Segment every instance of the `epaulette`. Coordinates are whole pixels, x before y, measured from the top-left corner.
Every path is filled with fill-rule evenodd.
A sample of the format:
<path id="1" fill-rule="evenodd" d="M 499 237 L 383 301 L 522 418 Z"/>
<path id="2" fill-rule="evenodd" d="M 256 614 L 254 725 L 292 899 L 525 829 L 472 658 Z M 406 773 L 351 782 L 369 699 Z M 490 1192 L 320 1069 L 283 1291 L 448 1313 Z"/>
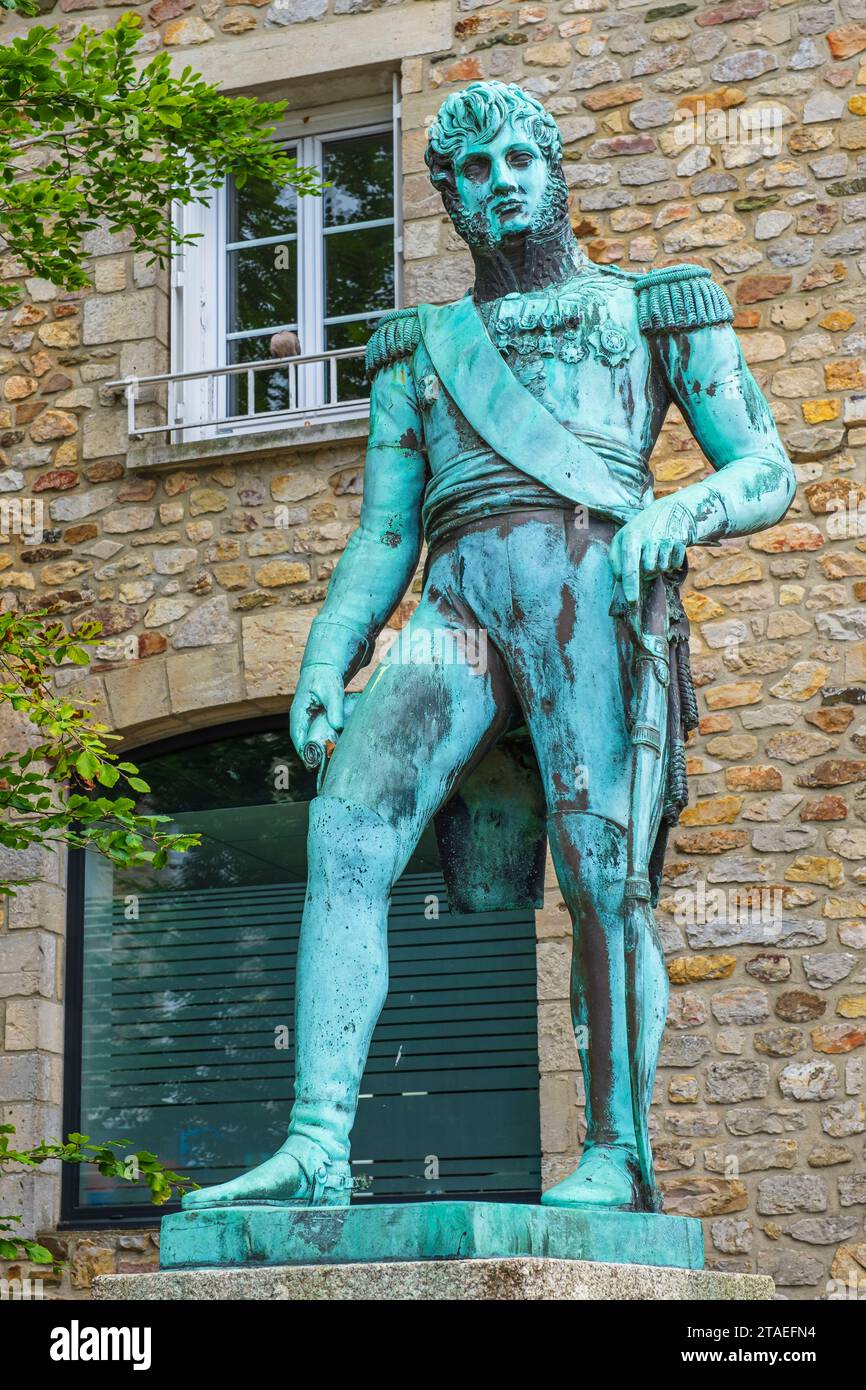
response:
<path id="1" fill-rule="evenodd" d="M 723 289 L 713 281 L 710 271 L 696 265 L 682 264 L 655 270 L 639 278 L 635 284 L 640 330 L 652 333 L 685 330 L 732 322 L 734 315 L 729 301 Z"/>
<path id="2" fill-rule="evenodd" d="M 390 311 L 381 317 L 366 347 L 365 364 L 367 374 L 371 377 L 385 365 L 411 354 L 420 342 L 420 328 L 417 311 L 413 308 Z"/>

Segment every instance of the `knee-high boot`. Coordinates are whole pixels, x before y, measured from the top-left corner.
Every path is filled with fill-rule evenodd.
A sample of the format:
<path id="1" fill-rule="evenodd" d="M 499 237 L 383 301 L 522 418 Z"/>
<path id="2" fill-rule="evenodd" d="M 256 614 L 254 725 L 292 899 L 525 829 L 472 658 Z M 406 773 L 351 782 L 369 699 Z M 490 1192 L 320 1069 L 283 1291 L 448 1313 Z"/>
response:
<path id="1" fill-rule="evenodd" d="M 547 1204 L 581 1204 L 633 1208 L 641 1204 L 637 1167 L 626 1002 L 623 895 L 627 863 L 625 831 L 613 821 L 585 812 L 558 811 L 549 816 L 551 847 L 558 880 L 572 919 L 574 934 L 572 965 L 572 1012 L 586 1092 L 587 1138 L 579 1170 L 543 1195 Z M 638 1008 L 648 1010 L 640 1041 L 646 1052 L 643 1075 L 650 1077 L 648 1089 L 637 1103 L 648 1108 L 651 1099 L 652 1079 L 664 1024 L 664 1008 L 658 1013 L 659 977 L 656 965 L 660 965 L 665 1000 L 667 984 L 663 961 L 651 962 L 643 974 L 647 998 L 638 1002 Z"/>
<path id="2" fill-rule="evenodd" d="M 308 884 L 299 945 L 296 997 L 296 1094 L 287 1139 L 275 1155 L 235 1180 L 183 1196 L 185 1209 L 267 1202 L 341 1206 L 350 1201 L 349 1137 L 354 1121 L 360 1085 L 371 1037 L 388 990 L 387 921 L 390 891 L 405 859 L 398 832 L 367 807 L 324 795 L 311 802 L 308 842 Z"/>
<path id="3" fill-rule="evenodd" d="M 308 884 L 298 952 L 296 999 L 296 1094 L 288 1134 L 303 1136 L 321 1145 L 335 1162 L 346 1162 L 349 1152 L 349 1136 L 355 1117 L 359 1089 L 373 1031 L 388 991 L 387 920 L 390 892 L 400 865 L 400 843 L 396 831 L 369 808 L 324 795 L 311 803 L 308 849 Z"/>

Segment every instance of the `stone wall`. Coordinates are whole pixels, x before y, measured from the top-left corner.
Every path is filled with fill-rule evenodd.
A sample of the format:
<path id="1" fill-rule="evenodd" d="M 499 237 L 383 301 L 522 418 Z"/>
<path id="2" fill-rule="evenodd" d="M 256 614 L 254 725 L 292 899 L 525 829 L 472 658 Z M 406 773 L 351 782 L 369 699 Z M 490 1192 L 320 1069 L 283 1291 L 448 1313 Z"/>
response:
<path id="1" fill-rule="evenodd" d="M 544 100 L 563 126 L 574 226 L 593 258 L 636 271 L 687 259 L 709 267 L 731 296 L 745 353 L 770 401 L 802 486 L 786 521 L 771 532 L 694 552 L 688 602 L 702 721 L 690 751 L 692 801 L 672 839 L 660 920 L 672 983 L 670 1020 L 652 1117 L 667 1209 L 705 1217 L 708 1259 L 716 1268 L 771 1272 L 785 1298 L 825 1298 L 866 1277 L 866 1082 L 866 521 L 866 323 L 866 8 L 861 0 L 808 4 L 734 0 L 714 6 L 597 0 L 520 4 L 460 0 L 453 8 L 453 47 L 429 56 L 422 42 L 403 63 L 405 301 L 445 300 L 466 290 L 470 264 L 427 181 L 422 158 L 425 125 L 446 93 L 478 76 L 520 81 Z M 107 641 L 84 686 L 115 725 L 134 740 L 194 722 L 287 706 L 305 630 L 358 510 L 362 440 L 340 438 L 300 450 L 285 437 L 221 458 L 190 446 L 155 463 L 126 453 L 123 407 L 103 384 L 130 370 L 161 370 L 167 356 L 166 291 L 120 242 L 94 236 L 94 293 L 69 297 L 36 280 L 1 330 L 3 493 L 44 500 L 50 517 L 40 546 L 0 546 L 0 590 L 7 601 L 102 617 Z M 0 1074 L 21 1132 L 50 1124 L 59 1101 L 61 882 L 56 864 L 45 887 L 13 907 L 2 938 L 5 1047 Z M 145 15 L 144 51 L 166 44 L 209 75 L 239 55 L 343 22 L 387 27 L 397 9 L 347 0 L 296 0 L 270 5 L 158 0 Z M 567 1013 L 568 924 L 553 881 L 539 924 L 539 1017 L 545 1181 L 567 1172 L 580 1148 L 582 1097 Z M 699 478 L 707 464 L 675 414 L 653 459 L 659 492 Z M 111 22 L 117 12 L 66 0 L 50 15 L 68 28 Z M 46 1175 L 26 1211 L 33 1225 L 47 1222 L 56 1179 Z M 744 138 L 743 111 L 764 120 L 765 142 Z M 408 29 L 431 8 L 421 0 L 397 7 Z M 335 70 L 358 60 L 328 46 Z M 114 1260 L 114 1236 L 90 1238 Z M 23 25 L 7 17 L 0 36 Z"/>
<path id="2" fill-rule="evenodd" d="M 117 1226 L 111 1229 L 77 1230 L 59 1233 L 52 1231 L 42 1234 L 43 1241 L 57 1262 L 56 1268 L 8 1262 L 3 1264 L 3 1274 L 14 1296 L 69 1300 L 90 1300 L 93 1279 L 104 1274 L 135 1274 L 156 1272 L 159 1267 L 159 1230 Z"/>

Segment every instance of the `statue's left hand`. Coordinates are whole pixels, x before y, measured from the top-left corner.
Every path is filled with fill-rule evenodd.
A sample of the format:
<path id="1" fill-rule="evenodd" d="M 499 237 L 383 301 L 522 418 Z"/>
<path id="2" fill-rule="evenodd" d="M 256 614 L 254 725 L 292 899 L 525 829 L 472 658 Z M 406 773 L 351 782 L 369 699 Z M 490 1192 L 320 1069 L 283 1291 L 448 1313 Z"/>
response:
<path id="1" fill-rule="evenodd" d="M 636 607 L 640 600 L 642 584 L 660 573 L 678 570 L 684 564 L 686 548 L 695 540 L 695 524 L 690 512 L 676 496 L 654 500 L 642 513 L 628 522 L 618 531 L 611 544 L 610 559 L 615 579 L 620 581 L 625 599 L 630 607 Z"/>

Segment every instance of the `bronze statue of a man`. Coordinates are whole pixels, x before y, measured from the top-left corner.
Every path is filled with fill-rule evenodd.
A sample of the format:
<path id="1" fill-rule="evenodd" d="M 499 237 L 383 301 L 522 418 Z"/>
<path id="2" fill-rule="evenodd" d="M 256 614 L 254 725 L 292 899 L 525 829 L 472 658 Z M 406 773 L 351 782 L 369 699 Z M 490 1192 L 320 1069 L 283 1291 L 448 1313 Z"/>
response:
<path id="1" fill-rule="evenodd" d="M 350 1196 L 349 1139 L 371 1036 L 388 989 L 388 898 L 429 820 L 435 818 L 452 905 L 470 911 L 538 904 L 546 839 L 573 924 L 572 1008 L 587 1099 L 587 1136 L 579 1167 L 542 1197 L 545 1203 L 639 1210 L 660 1208 L 646 1124 L 666 1009 L 667 979 L 653 916 L 666 830 L 686 801 L 684 736 L 696 722 L 684 617 L 677 597 L 688 546 L 753 532 L 780 520 L 792 500 L 795 479 L 766 402 L 744 362 L 727 298 L 702 267 L 680 264 L 639 276 L 587 260 L 569 224 L 560 132 L 539 102 L 516 87 L 490 81 L 448 96 L 432 126 L 426 155 L 430 176 L 476 265 L 474 289 L 454 303 L 385 314 L 367 347 L 373 395 L 362 512 L 309 637 L 291 717 L 292 737 L 301 751 L 317 728 L 337 743 L 309 817 L 309 876 L 297 969 L 296 1096 L 287 1139 L 277 1154 L 237 1180 L 184 1197 L 186 1209 L 261 1201 L 345 1206 Z M 713 469 L 710 477 L 655 500 L 648 461 L 671 402 L 678 407 Z M 423 593 L 404 640 L 379 665 L 346 721 L 343 692 L 413 579 L 424 539 L 428 547 Z"/>

